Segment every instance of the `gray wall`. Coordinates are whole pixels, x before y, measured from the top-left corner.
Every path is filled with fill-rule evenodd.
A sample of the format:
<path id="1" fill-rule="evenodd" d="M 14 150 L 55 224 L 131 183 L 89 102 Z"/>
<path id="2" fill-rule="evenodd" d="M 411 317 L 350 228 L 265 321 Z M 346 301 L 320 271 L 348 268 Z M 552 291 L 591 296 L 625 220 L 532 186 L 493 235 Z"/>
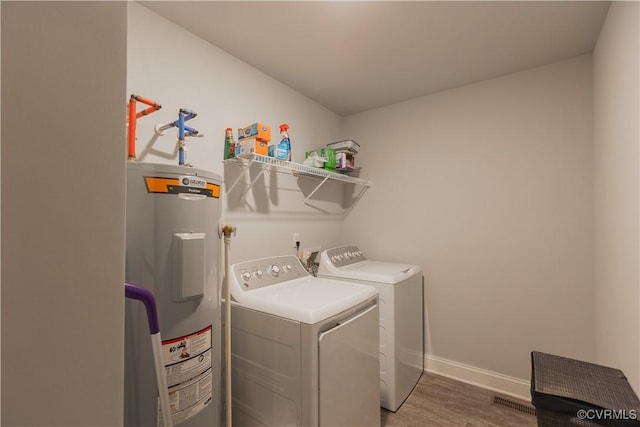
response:
<path id="1" fill-rule="evenodd" d="M 640 227 L 639 197 L 640 177 L 639 123 L 640 113 L 639 61 L 640 47 L 639 37 L 640 31 L 639 19 L 640 9 L 638 2 L 614 2 L 610 9 L 594 52 L 594 103 L 595 249 L 596 353 L 598 362 L 622 369 L 637 393 L 640 393 L 640 255 L 639 247 Z"/>
<path id="2" fill-rule="evenodd" d="M 525 380 L 530 377 L 530 350 L 546 351 L 589 360 L 594 359 L 592 267 L 592 90 L 591 55 L 584 56 L 350 116 L 345 119 L 345 134 L 363 144 L 357 160 L 364 166 L 363 175 L 375 185 L 345 221 L 345 239 L 356 242 L 373 258 L 412 262 L 424 268 L 427 315 L 427 353 L 438 358 Z"/>
<path id="3" fill-rule="evenodd" d="M 2 189 L 2 315 L 2 424 L 9 426 L 25 425 L 58 426 L 119 425 L 122 421 L 124 233 L 125 183 L 125 102 L 127 5 L 123 2 L 42 2 L 2 2 Z"/>

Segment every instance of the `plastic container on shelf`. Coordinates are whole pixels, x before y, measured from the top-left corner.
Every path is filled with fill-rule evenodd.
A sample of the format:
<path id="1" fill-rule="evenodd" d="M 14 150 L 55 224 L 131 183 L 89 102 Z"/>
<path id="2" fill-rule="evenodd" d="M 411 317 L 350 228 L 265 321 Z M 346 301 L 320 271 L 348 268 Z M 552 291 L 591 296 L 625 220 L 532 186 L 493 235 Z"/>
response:
<path id="1" fill-rule="evenodd" d="M 339 141 L 327 144 L 327 146 L 332 148 L 338 152 L 344 151 L 356 154 L 358 153 L 360 147 L 358 143 L 352 140 L 342 140 L 344 141 Z"/>

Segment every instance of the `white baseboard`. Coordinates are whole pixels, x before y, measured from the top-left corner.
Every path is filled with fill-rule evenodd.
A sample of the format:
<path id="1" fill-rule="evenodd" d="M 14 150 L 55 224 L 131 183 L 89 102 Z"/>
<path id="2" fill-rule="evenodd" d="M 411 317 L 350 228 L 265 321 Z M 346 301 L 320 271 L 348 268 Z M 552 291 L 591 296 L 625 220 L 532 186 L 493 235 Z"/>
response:
<path id="1" fill-rule="evenodd" d="M 425 371 L 477 386 L 505 395 L 529 402 L 531 401 L 530 388 L 530 382 L 528 381 L 487 370 L 426 354 L 425 357 Z"/>

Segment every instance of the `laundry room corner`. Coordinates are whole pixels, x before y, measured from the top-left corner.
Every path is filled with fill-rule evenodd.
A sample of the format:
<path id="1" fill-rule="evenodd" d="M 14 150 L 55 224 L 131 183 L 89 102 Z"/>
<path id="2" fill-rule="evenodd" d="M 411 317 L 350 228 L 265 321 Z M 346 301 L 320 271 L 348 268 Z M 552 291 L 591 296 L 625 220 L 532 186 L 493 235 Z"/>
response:
<path id="1" fill-rule="evenodd" d="M 593 359 L 595 349 L 591 260 L 593 247 L 592 102 L 591 54 L 551 64 L 346 117 L 344 131 L 355 139 L 369 142 L 361 157 L 366 164 L 365 177 L 377 183 L 368 196 L 360 202 L 345 221 L 345 238 L 358 241 L 361 248 L 373 257 L 421 265 L 425 274 L 426 362 L 437 372 L 496 388 L 496 383 L 525 399 L 530 368 L 528 355 L 532 348 L 553 348 L 579 358 Z M 375 209 L 382 203 L 392 209 Z"/>

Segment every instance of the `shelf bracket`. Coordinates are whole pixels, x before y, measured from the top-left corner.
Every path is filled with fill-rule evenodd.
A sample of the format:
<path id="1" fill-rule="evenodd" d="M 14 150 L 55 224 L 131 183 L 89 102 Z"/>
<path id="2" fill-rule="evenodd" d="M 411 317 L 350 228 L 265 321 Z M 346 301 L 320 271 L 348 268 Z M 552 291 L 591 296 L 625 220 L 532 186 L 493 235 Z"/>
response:
<path id="1" fill-rule="evenodd" d="M 308 202 L 308 201 L 319 189 L 329 178 L 329 176 L 326 176 L 306 198 L 305 197 L 304 204 L 309 205 Z"/>
<path id="2" fill-rule="evenodd" d="M 241 193 L 240 201 L 243 202 L 245 201 L 245 197 L 246 195 L 260 178 L 264 173 L 267 169 L 267 164 L 261 164 L 261 170 L 258 174 L 250 183 L 248 187 L 244 189 Z M 227 194 L 231 193 L 240 181 L 242 178 L 246 177 L 247 173 L 250 169 L 250 167 L 254 162 L 250 160 L 249 165 L 243 165 L 243 173 L 240 173 L 233 183 L 226 189 Z"/>
<path id="3" fill-rule="evenodd" d="M 255 184 L 264 174 L 267 169 L 267 165 L 262 165 L 260 172 L 256 175 L 256 176 L 250 183 L 248 187 L 243 191 L 241 196 L 240 201 L 243 202 L 245 201 L 245 197 Z"/>
<path id="4" fill-rule="evenodd" d="M 243 169 L 243 173 L 240 173 L 236 179 L 226 190 L 227 194 L 232 192 L 235 187 L 243 177 L 245 174 L 246 176 L 246 169 Z"/>

